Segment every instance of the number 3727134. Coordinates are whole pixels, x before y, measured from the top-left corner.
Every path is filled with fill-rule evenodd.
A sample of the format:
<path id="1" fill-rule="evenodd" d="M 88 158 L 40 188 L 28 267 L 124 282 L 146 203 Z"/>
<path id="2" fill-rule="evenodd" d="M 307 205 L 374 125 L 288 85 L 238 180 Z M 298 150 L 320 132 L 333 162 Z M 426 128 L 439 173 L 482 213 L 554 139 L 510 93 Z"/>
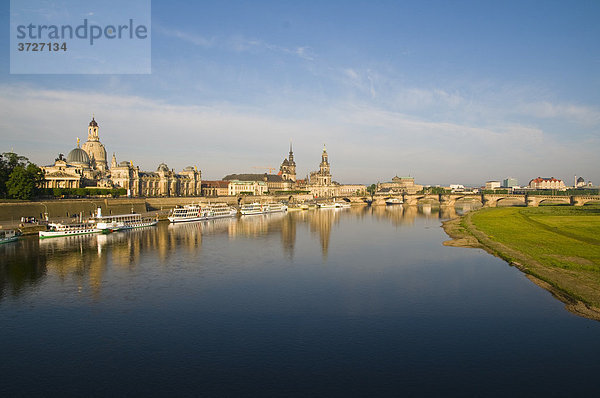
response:
<path id="1" fill-rule="evenodd" d="M 66 42 L 61 43 L 55 42 L 40 43 L 18 42 L 17 45 L 17 50 L 20 51 L 32 52 L 53 51 L 67 51 L 67 47 Z"/>

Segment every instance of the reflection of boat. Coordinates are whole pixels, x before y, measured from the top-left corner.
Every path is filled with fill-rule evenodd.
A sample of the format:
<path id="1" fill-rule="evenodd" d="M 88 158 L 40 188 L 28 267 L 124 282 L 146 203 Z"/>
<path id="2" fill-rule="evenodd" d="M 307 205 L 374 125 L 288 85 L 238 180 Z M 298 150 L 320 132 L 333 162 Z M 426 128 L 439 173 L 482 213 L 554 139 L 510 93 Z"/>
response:
<path id="1" fill-rule="evenodd" d="M 16 230 L 0 230 L 0 244 L 5 243 L 12 242 L 18 240 L 19 235 L 14 231 Z"/>
<path id="2" fill-rule="evenodd" d="M 385 202 L 387 206 L 392 205 L 398 205 L 403 203 L 402 199 L 396 198 L 387 198 Z"/>
<path id="3" fill-rule="evenodd" d="M 224 203 L 217 203 L 213 204 L 206 204 L 202 205 L 198 204 L 192 204 L 181 207 L 174 208 L 168 218 L 170 222 L 174 223 L 198 221 L 221 218 L 233 217 L 237 214 L 237 210 Z"/>
<path id="4" fill-rule="evenodd" d="M 96 228 L 104 232 L 111 232 L 157 225 L 158 221 L 157 219 L 149 217 L 142 217 L 142 215 L 137 213 L 118 215 L 102 216 L 100 207 L 98 209 L 97 216 L 91 221 L 96 223 Z"/>
<path id="5" fill-rule="evenodd" d="M 287 211 L 287 206 L 282 203 L 270 203 L 262 204 L 255 202 L 256 203 L 246 204 L 241 207 L 241 214 L 244 215 L 265 214 L 270 213 L 283 212 Z"/>
<path id="6" fill-rule="evenodd" d="M 335 207 L 338 208 L 350 208 L 351 206 L 352 205 L 348 202 L 344 202 L 346 201 L 342 202 L 334 202 Z"/>
<path id="7" fill-rule="evenodd" d="M 49 229 L 46 231 L 39 231 L 39 238 L 45 238 L 67 236 L 83 235 L 88 234 L 92 234 L 101 232 L 101 230 L 96 227 L 96 224 L 87 222 L 85 223 L 70 224 L 54 223 L 49 223 L 48 225 Z"/>

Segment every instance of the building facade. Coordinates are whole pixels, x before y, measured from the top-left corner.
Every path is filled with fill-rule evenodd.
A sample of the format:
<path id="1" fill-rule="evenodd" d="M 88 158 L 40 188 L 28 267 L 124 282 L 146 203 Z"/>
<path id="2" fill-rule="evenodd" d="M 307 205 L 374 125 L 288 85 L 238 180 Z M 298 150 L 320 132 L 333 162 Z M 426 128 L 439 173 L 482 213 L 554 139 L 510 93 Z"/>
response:
<path id="1" fill-rule="evenodd" d="M 424 186 L 416 184 L 415 183 L 414 177 L 404 177 L 394 176 L 391 182 L 378 183 L 377 186 L 376 192 L 380 193 L 401 194 L 401 193 L 414 194 L 422 190 Z"/>
<path id="2" fill-rule="evenodd" d="M 290 141 L 290 148 L 288 157 L 284 159 L 281 165 L 279 174 L 282 178 L 283 181 L 287 181 L 296 182 L 296 164 L 294 158 L 292 147 L 292 143 Z"/>
<path id="3" fill-rule="evenodd" d="M 201 188 L 202 192 L 202 196 L 208 197 L 229 196 L 229 181 L 202 181 Z"/>
<path id="4" fill-rule="evenodd" d="M 501 187 L 501 185 L 500 181 L 487 181 L 485 184 L 485 189 L 488 190 L 493 190 Z"/>
<path id="5" fill-rule="evenodd" d="M 268 192 L 267 184 L 263 181 L 252 181 L 230 180 L 228 186 L 229 192 L 229 196 L 248 195 L 256 195 L 254 196 L 262 195 Z"/>
<path id="6" fill-rule="evenodd" d="M 319 170 L 310 173 L 308 179 L 305 189 L 309 191 L 314 197 L 328 197 L 343 196 L 362 195 L 366 193 L 366 186 L 358 184 L 343 185 L 333 181 L 327 150 L 325 145 L 324 145 L 319 166 Z M 305 188 L 299 186 L 297 188 Z"/>
<path id="7" fill-rule="evenodd" d="M 516 178 L 508 177 L 507 178 L 503 180 L 502 187 L 505 188 L 511 188 L 518 187 L 518 181 Z"/>
<path id="8" fill-rule="evenodd" d="M 44 188 L 79 188 L 83 187 L 96 188 L 125 188 L 129 196 L 201 196 L 201 172 L 194 167 L 187 167 L 179 173 L 169 169 L 165 163 L 160 164 L 155 172 L 146 172 L 141 170 L 131 162 L 125 161 L 118 163 L 114 153 L 109 167 L 107 163 L 105 147 L 100 141 L 98 124 L 93 117 L 88 126 L 88 140 L 80 147 L 78 138 L 77 145 L 68 155 L 66 159 L 61 153 L 53 165 L 40 167 L 44 173 Z"/>
<path id="9" fill-rule="evenodd" d="M 566 186 L 562 180 L 553 177 L 547 178 L 537 177 L 539 178 L 532 179 L 529 183 L 529 188 L 539 190 L 549 189 L 560 190 L 566 190 Z"/>

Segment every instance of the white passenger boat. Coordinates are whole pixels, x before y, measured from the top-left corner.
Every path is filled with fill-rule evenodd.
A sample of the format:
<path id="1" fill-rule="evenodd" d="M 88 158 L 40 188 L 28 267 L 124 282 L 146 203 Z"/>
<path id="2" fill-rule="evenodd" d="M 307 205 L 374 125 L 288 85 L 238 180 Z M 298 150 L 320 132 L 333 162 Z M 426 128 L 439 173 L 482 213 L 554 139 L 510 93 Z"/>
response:
<path id="1" fill-rule="evenodd" d="M 136 213 L 117 215 L 102 216 L 100 207 L 98 208 L 96 217 L 91 222 L 95 223 L 97 229 L 104 233 L 114 232 L 116 231 L 153 226 L 159 222 L 156 218 L 148 217 L 144 217 L 140 214 Z"/>
<path id="2" fill-rule="evenodd" d="M 398 205 L 403 203 L 402 199 L 396 198 L 387 198 L 385 202 L 387 206 L 392 205 Z"/>
<path id="3" fill-rule="evenodd" d="M 344 202 L 346 201 L 342 202 L 334 202 L 335 207 L 338 208 L 350 208 L 351 206 L 352 205 L 348 202 Z"/>
<path id="4" fill-rule="evenodd" d="M 262 204 L 255 202 L 256 203 L 247 204 L 243 204 L 240 211 L 242 215 L 248 215 L 263 214 L 280 212 L 284 212 L 288 209 L 286 205 L 282 203 L 270 203 Z"/>
<path id="5" fill-rule="evenodd" d="M 171 223 L 189 222 L 207 220 L 221 218 L 233 217 L 237 214 L 237 210 L 235 208 L 231 207 L 224 203 L 216 203 L 212 204 L 191 204 L 174 208 L 168 218 Z"/>
<path id="6" fill-rule="evenodd" d="M 337 205 L 333 202 L 322 202 L 317 204 L 318 208 L 321 209 L 335 208 L 336 206 Z"/>
<path id="7" fill-rule="evenodd" d="M 97 227 L 95 223 L 85 222 L 83 223 L 64 224 L 60 223 L 49 223 L 48 226 L 49 229 L 45 231 L 39 231 L 39 237 L 40 239 L 55 237 L 72 236 L 89 234 L 93 234 L 101 232 Z"/>
<path id="8" fill-rule="evenodd" d="M 0 229 L 0 244 L 11 242 L 17 241 L 19 236 L 15 230 L 4 230 Z"/>
<path id="9" fill-rule="evenodd" d="M 206 219 L 213 219 L 233 217 L 237 215 L 237 209 L 227 205 L 226 203 L 215 203 L 206 205 Z"/>

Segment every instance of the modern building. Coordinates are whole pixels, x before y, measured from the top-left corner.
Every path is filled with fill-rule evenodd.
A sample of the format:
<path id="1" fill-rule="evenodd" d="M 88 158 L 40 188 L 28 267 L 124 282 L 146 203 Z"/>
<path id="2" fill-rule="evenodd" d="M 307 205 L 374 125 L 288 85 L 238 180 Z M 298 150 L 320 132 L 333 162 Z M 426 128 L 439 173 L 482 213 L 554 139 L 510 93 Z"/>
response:
<path id="1" fill-rule="evenodd" d="M 562 180 L 553 177 L 547 178 L 537 177 L 539 178 L 532 179 L 529 183 L 529 188 L 539 190 L 549 189 L 560 190 L 566 190 L 566 186 Z"/>
<path id="2" fill-rule="evenodd" d="M 502 185 L 503 188 L 511 188 L 518 187 L 518 181 L 516 178 L 508 177 L 507 178 L 503 180 Z"/>
<path id="3" fill-rule="evenodd" d="M 485 184 L 485 190 L 493 190 L 501 187 L 501 185 L 500 181 L 487 181 Z"/>

